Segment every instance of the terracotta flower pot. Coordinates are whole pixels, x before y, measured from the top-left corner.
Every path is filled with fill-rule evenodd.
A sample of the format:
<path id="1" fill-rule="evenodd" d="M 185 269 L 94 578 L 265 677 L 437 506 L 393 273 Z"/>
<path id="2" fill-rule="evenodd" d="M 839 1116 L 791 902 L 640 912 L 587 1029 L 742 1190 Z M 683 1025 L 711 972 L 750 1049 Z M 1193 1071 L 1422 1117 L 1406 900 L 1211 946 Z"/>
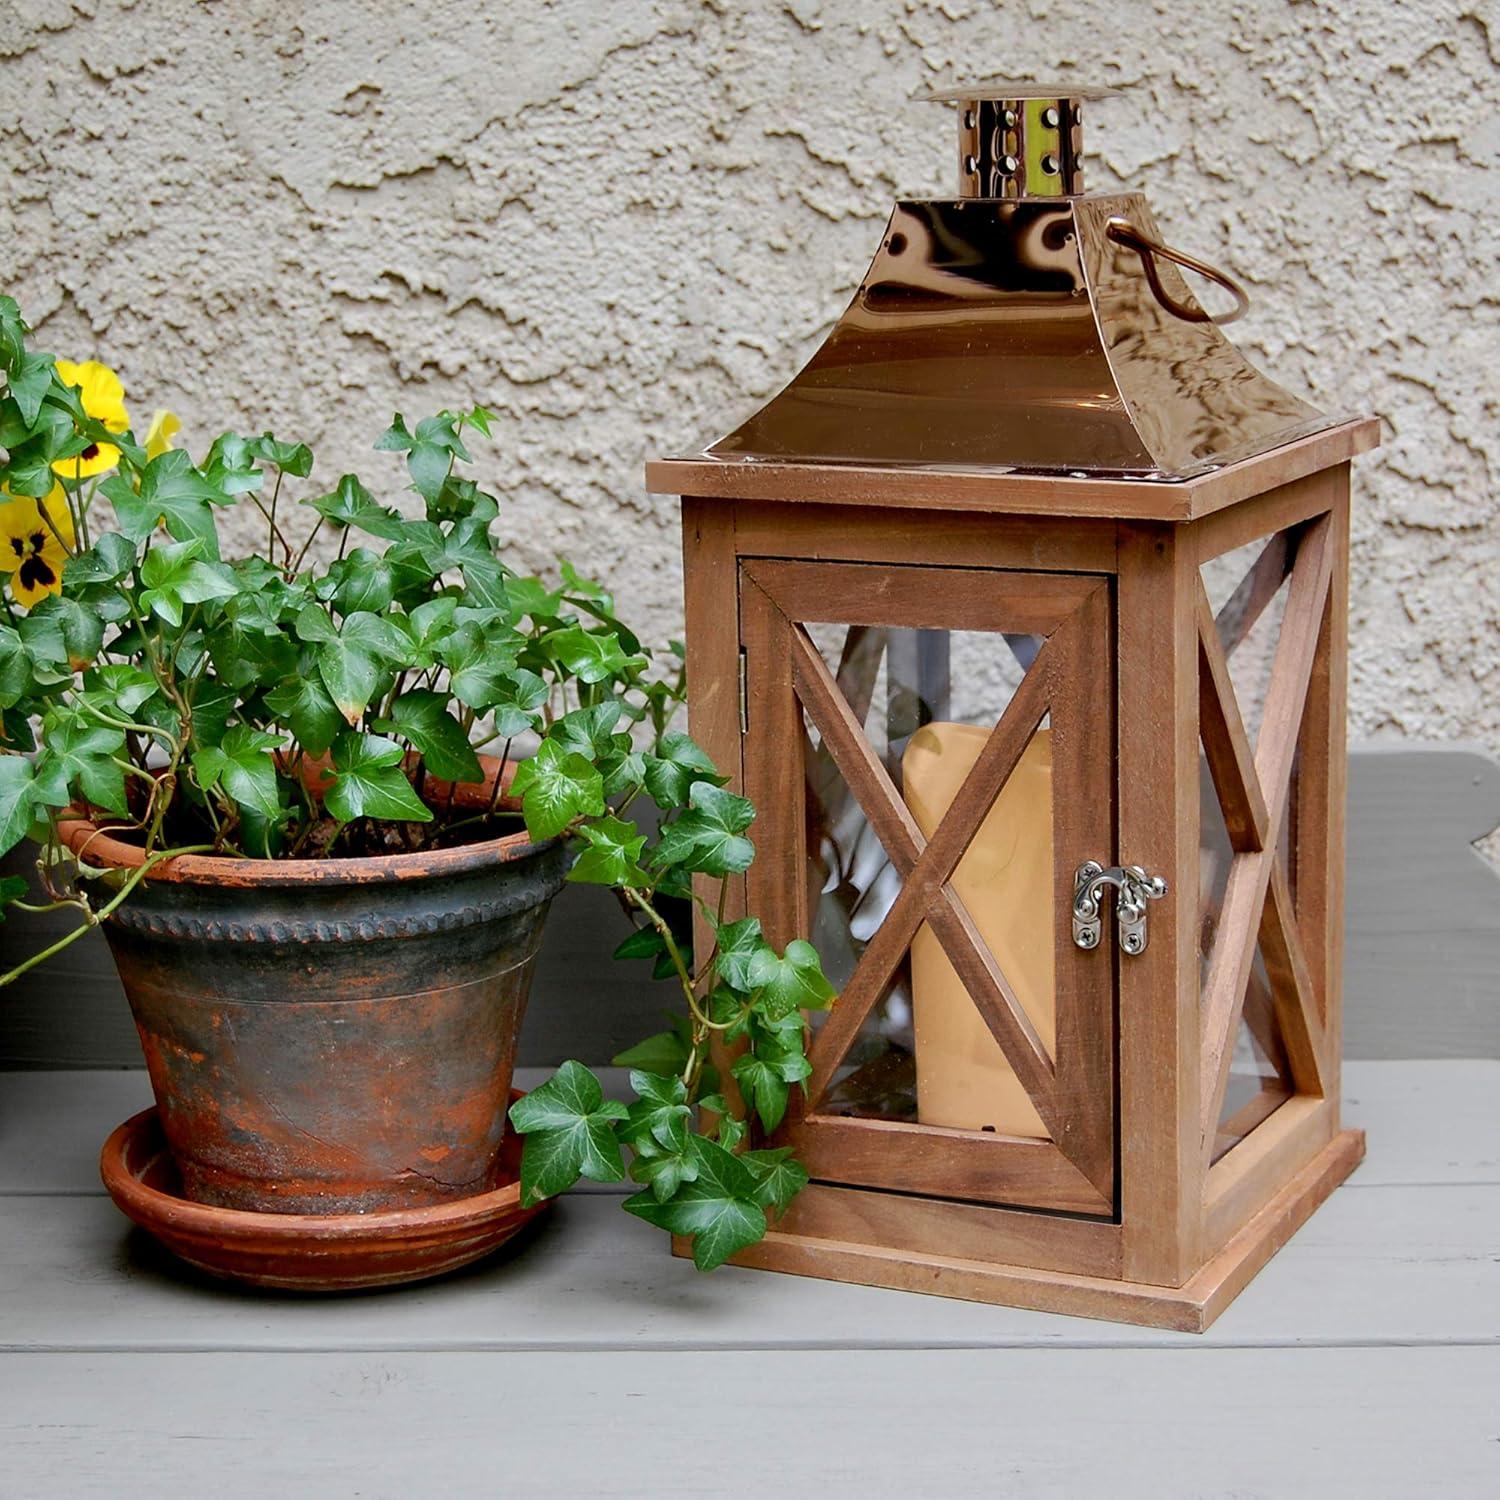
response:
<path id="1" fill-rule="evenodd" d="M 156 867 L 106 924 L 106 933 L 141 1039 L 166 1139 L 188 1199 L 240 1210 L 328 1214 L 440 1205 L 495 1187 L 516 1045 L 546 912 L 568 869 L 567 851 L 559 842 L 537 844 L 522 833 L 441 851 L 362 858 L 275 861 L 185 855 Z M 139 866 L 142 853 L 81 820 L 63 825 L 66 843 L 93 865 Z M 489 794 L 478 786 L 457 788 L 456 805 L 474 807 Z"/>

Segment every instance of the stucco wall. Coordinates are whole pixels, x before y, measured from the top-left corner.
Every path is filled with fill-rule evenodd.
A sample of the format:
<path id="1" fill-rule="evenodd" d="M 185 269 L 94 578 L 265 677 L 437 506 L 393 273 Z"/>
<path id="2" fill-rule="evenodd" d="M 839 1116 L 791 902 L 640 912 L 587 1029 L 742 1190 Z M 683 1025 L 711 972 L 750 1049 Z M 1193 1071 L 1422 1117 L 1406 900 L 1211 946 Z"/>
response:
<path id="1" fill-rule="evenodd" d="M 0 131 L 6 175 L 0 283 L 20 296 L 49 348 L 115 362 L 138 409 L 170 403 L 199 443 L 223 425 L 306 437 L 329 481 L 345 468 L 395 480 L 389 457 L 366 452 L 389 415 L 479 399 L 505 415 L 494 470 L 521 560 L 540 567 L 558 550 L 615 580 L 622 604 L 661 637 L 677 629 L 678 571 L 673 503 L 642 493 L 642 458 L 721 433 L 793 371 L 858 282 L 893 196 L 950 190 L 952 120 L 907 96 L 943 73 L 1071 74 L 1129 90 L 1090 112 L 1091 185 L 1144 188 L 1171 238 L 1242 275 L 1256 303 L 1235 336 L 1267 370 L 1320 405 L 1381 413 L 1387 446 L 1359 467 L 1352 706 L 1356 733 L 1500 741 L 1497 305 L 1497 48 L 1493 7 L 1456 0 L 1337 0 L 1333 3 L 1031 0 L 1027 3 L 620 0 L 311 4 L 277 0 L 0 0 Z"/>

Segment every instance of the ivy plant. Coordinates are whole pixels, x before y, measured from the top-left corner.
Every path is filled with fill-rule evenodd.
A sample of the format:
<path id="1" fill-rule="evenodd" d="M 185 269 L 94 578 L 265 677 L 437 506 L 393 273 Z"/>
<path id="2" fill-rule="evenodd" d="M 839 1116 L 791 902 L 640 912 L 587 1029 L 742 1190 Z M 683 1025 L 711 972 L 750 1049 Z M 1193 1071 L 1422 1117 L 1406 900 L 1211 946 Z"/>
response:
<path id="1" fill-rule="evenodd" d="M 754 917 L 727 917 L 732 883 L 752 864 L 754 810 L 673 720 L 684 694 L 680 646 L 658 659 L 618 617 L 611 592 L 566 564 L 549 580 L 507 566 L 493 532 L 501 504 L 468 474 L 470 443 L 490 437 L 493 417 L 483 406 L 393 421 L 373 444 L 402 486 L 398 505 L 353 473 L 319 484 L 309 446 L 272 435 L 219 434 L 197 460 L 175 444 L 178 418 L 159 411 L 138 439 L 118 376 L 99 361 L 73 362 L 33 350 L 17 303 L 0 296 L 0 852 L 33 838 L 41 891 L 14 875 L 0 882 L 0 908 L 73 913 L 77 925 L 0 976 L 1 988 L 103 922 L 161 862 L 190 851 L 253 859 L 326 859 L 445 847 L 507 832 L 519 815 L 533 838 L 568 840 L 574 855 L 569 879 L 615 889 L 632 922 L 617 955 L 649 963 L 679 991 L 683 1011 L 669 1028 L 622 1055 L 633 1098 L 610 1100 L 589 1068 L 571 1061 L 512 1108 L 526 1202 L 556 1195 L 581 1177 L 638 1182 L 626 1210 L 691 1242 L 696 1265 L 707 1270 L 759 1239 L 808 1178 L 788 1150 L 754 1144 L 782 1121 L 791 1093 L 808 1075 L 803 1014 L 833 1000 L 814 948 L 801 940 L 773 948 Z M 85 810 L 145 856 L 132 871 L 96 867 L 69 852 L 58 827 L 69 810 Z M 263 541 L 246 556 L 226 556 L 218 522 L 229 513 L 248 519 Z M 498 762 L 488 803 L 456 805 L 455 785 L 486 781 L 481 752 Z M 709 951 L 691 947 L 694 910 Z M 710 1058 L 733 1059 L 721 1079 Z"/>

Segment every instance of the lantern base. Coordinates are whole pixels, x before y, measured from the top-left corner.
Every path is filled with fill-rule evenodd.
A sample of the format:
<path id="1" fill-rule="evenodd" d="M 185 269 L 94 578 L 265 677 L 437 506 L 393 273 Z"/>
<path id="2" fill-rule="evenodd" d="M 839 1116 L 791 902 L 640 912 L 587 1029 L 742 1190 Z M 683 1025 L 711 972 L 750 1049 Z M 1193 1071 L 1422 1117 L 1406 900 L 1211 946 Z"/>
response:
<path id="1" fill-rule="evenodd" d="M 1180 1288 L 873 1247 L 772 1231 L 759 1243 L 733 1257 L 731 1264 L 1017 1307 L 1190 1332 L 1204 1332 L 1256 1274 L 1362 1160 L 1365 1153 L 1365 1132 L 1345 1129 L 1333 1140 Z M 686 1253 L 686 1242 L 676 1241 L 676 1253 Z"/>

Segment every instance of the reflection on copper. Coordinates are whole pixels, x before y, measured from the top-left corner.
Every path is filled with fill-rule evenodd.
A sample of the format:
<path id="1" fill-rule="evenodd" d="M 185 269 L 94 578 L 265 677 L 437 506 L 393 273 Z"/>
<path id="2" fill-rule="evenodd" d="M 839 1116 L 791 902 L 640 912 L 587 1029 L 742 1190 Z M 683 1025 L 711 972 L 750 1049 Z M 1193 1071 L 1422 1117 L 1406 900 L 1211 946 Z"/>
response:
<path id="1" fill-rule="evenodd" d="M 1142 195 L 1056 195 L 1048 193 L 899 202 L 859 291 L 822 346 L 786 388 L 704 456 L 727 463 L 770 461 L 904 467 L 1039 471 L 1176 480 L 1279 446 L 1335 423 L 1253 368 L 1215 326 L 1166 255 L 1143 255 L 1141 247 L 1161 244 L 1154 219 Z M 1013 110 L 1023 137 L 1032 113 L 1059 108 L 1030 124 L 1067 137 L 1084 94 L 1045 94 L 1037 87 L 994 84 L 949 92 L 960 104 L 960 137 L 969 140 L 991 106 Z M 1110 219 L 1127 221 L 1135 235 L 1112 237 Z"/>

